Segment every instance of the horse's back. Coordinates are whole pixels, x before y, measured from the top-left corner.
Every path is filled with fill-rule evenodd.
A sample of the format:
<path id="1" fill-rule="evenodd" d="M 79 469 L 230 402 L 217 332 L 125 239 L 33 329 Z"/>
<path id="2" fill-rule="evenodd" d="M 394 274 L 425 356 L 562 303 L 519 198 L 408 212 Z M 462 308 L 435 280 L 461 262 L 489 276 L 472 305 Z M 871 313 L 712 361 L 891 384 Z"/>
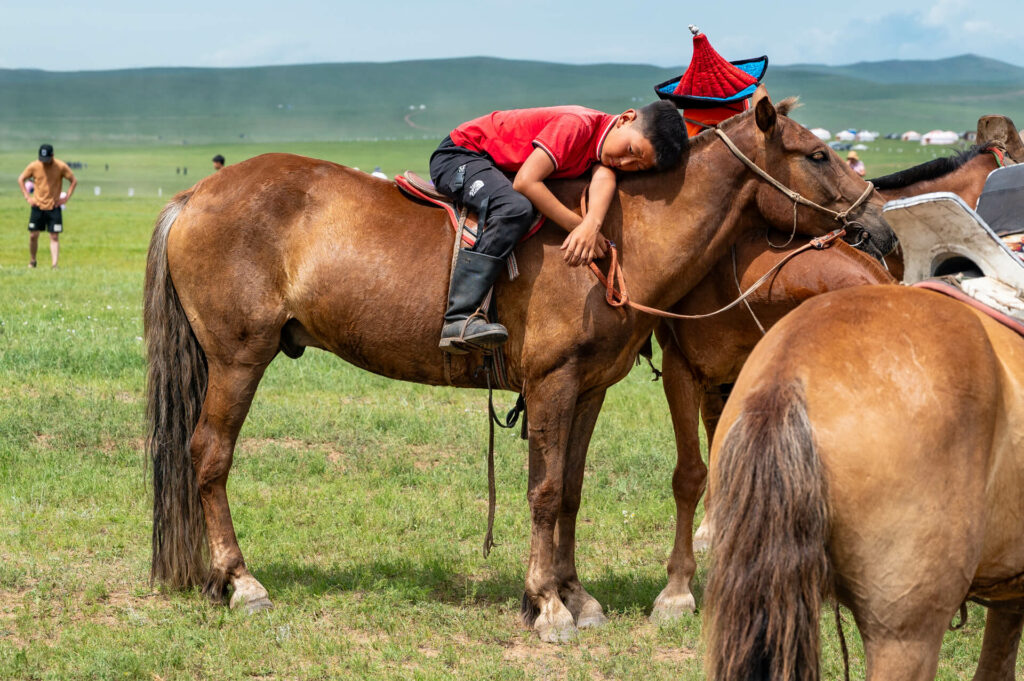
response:
<path id="1" fill-rule="evenodd" d="M 176 289 L 205 350 L 214 352 L 221 338 L 231 338 L 224 350 L 230 353 L 236 337 L 245 337 L 250 344 L 263 336 L 268 344 L 278 342 L 283 325 L 290 319 L 299 320 L 312 342 L 364 367 L 382 372 L 365 339 L 375 338 L 374 347 L 391 347 L 423 340 L 423 352 L 436 351 L 436 335 L 408 333 L 425 325 L 440 327 L 453 237 L 444 212 L 404 199 L 393 184 L 334 163 L 287 154 L 265 154 L 224 169 L 196 184 L 168 236 L 168 259 Z"/>

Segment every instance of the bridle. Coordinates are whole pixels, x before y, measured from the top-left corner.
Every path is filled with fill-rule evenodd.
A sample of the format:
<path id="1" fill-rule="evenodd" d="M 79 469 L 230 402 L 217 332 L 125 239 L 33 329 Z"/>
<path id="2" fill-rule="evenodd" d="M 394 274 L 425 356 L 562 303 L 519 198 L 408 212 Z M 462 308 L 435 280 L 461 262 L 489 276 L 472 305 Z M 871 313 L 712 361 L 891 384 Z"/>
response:
<path id="1" fill-rule="evenodd" d="M 867 232 L 862 224 L 849 218 L 850 214 L 866 201 L 875 188 L 870 182 L 858 199 L 843 211 L 835 211 L 816 203 L 787 187 L 758 166 L 737 147 L 724 131 L 716 127 L 714 131 L 732 153 L 759 177 L 766 181 L 793 201 L 794 209 L 793 232 L 785 245 L 776 248 L 787 246 L 795 236 L 797 225 L 797 207 L 802 204 L 831 216 L 842 225 L 826 235 L 816 238 L 785 256 L 736 299 L 724 307 L 706 314 L 685 315 L 652 308 L 630 300 L 620 264 L 616 244 L 609 240 L 607 244 L 611 259 L 608 275 L 604 275 L 594 262 L 590 262 L 590 268 L 606 288 L 606 302 L 613 307 L 629 307 L 635 310 L 661 317 L 680 320 L 708 318 L 726 311 L 743 302 L 787 262 L 801 253 L 809 249 L 823 250 L 845 235 L 848 227 L 859 225 L 863 235 Z M 586 192 L 583 193 L 582 210 L 586 215 Z"/>

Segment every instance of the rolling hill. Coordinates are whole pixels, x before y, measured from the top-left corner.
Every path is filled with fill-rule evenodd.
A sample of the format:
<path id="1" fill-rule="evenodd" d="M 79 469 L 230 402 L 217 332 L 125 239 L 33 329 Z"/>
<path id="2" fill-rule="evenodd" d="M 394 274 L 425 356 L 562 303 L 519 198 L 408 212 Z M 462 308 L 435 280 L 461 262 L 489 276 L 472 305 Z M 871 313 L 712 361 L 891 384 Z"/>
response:
<path id="1" fill-rule="evenodd" d="M 351 63 L 221 69 L 161 68 L 84 72 L 50 72 L 31 70 L 0 70 L 0 148 L 28 148 L 45 139 L 64 145 L 179 144 L 373 139 L 440 138 L 459 122 L 495 109 L 573 103 L 615 112 L 653 100 L 653 85 L 681 73 L 683 68 L 614 64 L 578 65 L 482 58 L 379 63 Z M 970 55 L 941 60 L 868 62 L 836 67 L 814 65 L 770 66 L 765 82 L 774 98 L 800 94 L 804 105 L 793 116 L 804 124 L 833 130 L 849 127 L 874 129 L 883 132 L 934 128 L 971 129 L 981 113 L 1004 113 L 1024 125 L 1024 68 Z"/>

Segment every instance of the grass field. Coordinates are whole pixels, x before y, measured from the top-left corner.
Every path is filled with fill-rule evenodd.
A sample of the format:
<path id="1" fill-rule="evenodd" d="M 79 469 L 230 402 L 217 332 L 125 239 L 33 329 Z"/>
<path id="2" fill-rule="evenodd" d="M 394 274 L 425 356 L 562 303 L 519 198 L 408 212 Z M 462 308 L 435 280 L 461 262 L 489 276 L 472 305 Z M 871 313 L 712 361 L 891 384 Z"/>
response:
<path id="1" fill-rule="evenodd" d="M 543 644 L 517 622 L 529 535 L 525 443 L 504 432 L 497 442 L 498 546 L 486 561 L 479 552 L 486 523 L 485 393 L 404 384 L 369 375 L 317 350 L 271 364 L 241 435 L 229 486 L 236 527 L 249 566 L 270 592 L 276 609 L 251 617 L 209 604 L 197 593 L 166 593 L 148 584 L 150 492 L 142 465 L 144 365 L 141 337 L 141 288 L 146 247 L 154 218 L 168 196 L 206 174 L 212 153 L 223 152 L 231 163 L 264 150 L 290 150 L 369 168 L 424 170 L 431 142 L 129 149 L 58 149 L 58 157 L 85 160 L 80 192 L 68 207 L 61 270 L 25 268 L 27 205 L 15 194 L 14 179 L 35 150 L 0 153 L 0 679 L 702 679 L 699 615 L 669 626 L 650 625 L 645 617 L 663 583 L 675 518 L 669 486 L 675 450 L 661 388 L 640 368 L 611 390 L 590 449 L 579 534 L 581 580 L 605 606 L 611 623 L 561 647 Z M 939 679 L 968 678 L 980 648 L 984 611 L 972 605 L 967 629 L 947 635 Z M 931 157 L 911 145 L 880 144 L 862 155 L 875 175 Z M 841 678 L 841 663 L 832 618 L 823 618 L 824 678 Z M 863 658 L 855 630 L 848 620 L 854 676 L 863 676 Z M 698 603 L 708 563 L 702 556 L 697 579 Z M 188 179 L 173 173 L 179 164 L 189 166 Z"/>

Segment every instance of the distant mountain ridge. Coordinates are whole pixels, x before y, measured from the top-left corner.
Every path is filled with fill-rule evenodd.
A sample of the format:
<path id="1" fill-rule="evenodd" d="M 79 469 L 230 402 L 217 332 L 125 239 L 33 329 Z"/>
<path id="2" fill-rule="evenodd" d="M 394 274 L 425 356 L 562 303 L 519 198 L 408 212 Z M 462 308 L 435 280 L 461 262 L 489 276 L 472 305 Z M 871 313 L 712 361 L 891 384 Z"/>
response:
<path id="1" fill-rule="evenodd" d="M 876 83 L 889 84 L 911 84 L 932 83 L 936 84 L 959 83 L 1019 83 L 1024 81 L 1024 68 L 996 60 L 971 54 L 935 60 L 890 60 L 870 62 L 866 61 L 842 66 L 830 66 L 807 64 L 796 64 L 780 68 L 795 70 L 839 74 Z"/>
<path id="2" fill-rule="evenodd" d="M 478 57 L 381 63 L 351 63 L 233 68 L 158 68 L 73 72 L 0 69 L 0 147 L 32 146 L 42 139 L 78 145 L 261 142 L 423 137 L 440 138 L 459 122 L 495 109 L 573 103 L 616 112 L 654 100 L 653 85 L 683 72 L 684 67 L 665 68 L 634 64 L 577 65 Z M 981 114 L 1002 112 L 1024 125 L 1024 68 L 971 54 L 931 61 L 880 61 L 838 66 L 803 64 L 770 67 L 765 82 L 774 99 L 800 94 L 803 105 L 793 116 L 803 124 L 830 128 L 872 128 L 883 132 L 934 128 L 971 129 Z"/>

